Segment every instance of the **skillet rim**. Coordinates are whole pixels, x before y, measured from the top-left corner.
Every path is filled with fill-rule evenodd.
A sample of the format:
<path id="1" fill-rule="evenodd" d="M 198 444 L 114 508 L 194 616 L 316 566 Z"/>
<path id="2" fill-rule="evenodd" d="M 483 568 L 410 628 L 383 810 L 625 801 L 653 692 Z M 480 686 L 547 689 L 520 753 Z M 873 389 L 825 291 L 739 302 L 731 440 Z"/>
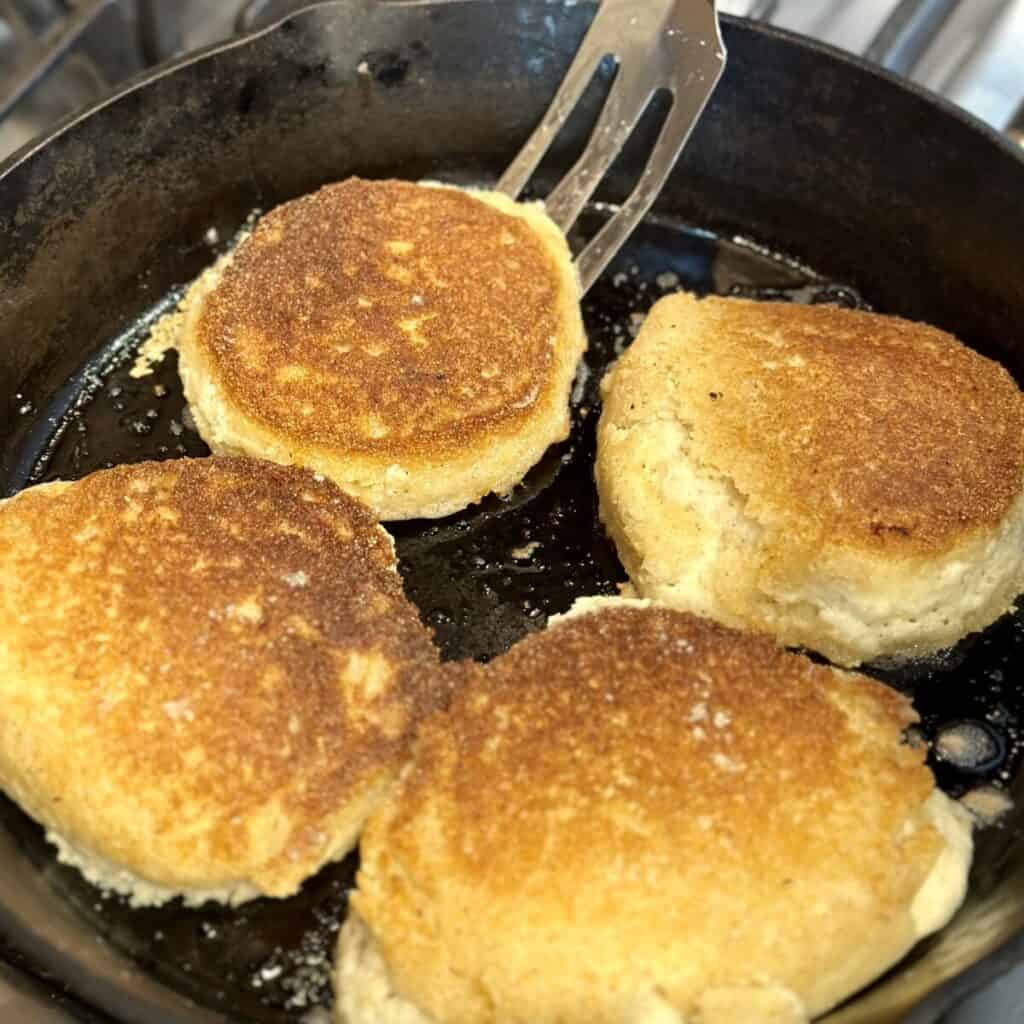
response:
<path id="1" fill-rule="evenodd" d="M 148 85 L 214 55 L 247 45 L 264 36 L 279 30 L 284 23 L 324 7 L 348 8 L 381 5 L 412 8 L 453 6 L 482 0 L 313 0 L 309 4 L 261 29 L 206 46 L 163 62 L 131 77 L 107 96 L 63 117 L 52 127 L 20 147 L 0 162 L 0 187 L 8 174 L 83 121 Z M 954 119 L 1017 161 L 1024 175 L 1024 147 L 1018 146 L 1005 134 L 943 96 L 848 51 L 790 30 L 725 13 L 718 17 L 734 31 L 747 32 L 820 55 L 887 83 L 923 101 L 943 116 Z M 595 6 L 599 0 L 541 0 L 546 6 Z M 491 3 L 514 3 L 522 0 L 485 0 Z"/>

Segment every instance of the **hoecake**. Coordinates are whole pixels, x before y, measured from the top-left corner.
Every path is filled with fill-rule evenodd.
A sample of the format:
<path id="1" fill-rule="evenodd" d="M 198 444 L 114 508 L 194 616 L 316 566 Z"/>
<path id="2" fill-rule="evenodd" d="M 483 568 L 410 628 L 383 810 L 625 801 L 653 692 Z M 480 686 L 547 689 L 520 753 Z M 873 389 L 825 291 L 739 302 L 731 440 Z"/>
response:
<path id="1" fill-rule="evenodd" d="M 136 464 L 95 473 L 77 482 L 40 485 L 0 503 L 0 701 L 0 786 L 46 829 L 63 856 L 96 884 L 128 894 L 139 905 L 183 895 L 188 902 L 288 895 L 319 867 L 352 849 L 363 821 L 405 763 L 415 722 L 444 698 L 434 645 L 403 592 L 390 539 L 363 505 L 307 471 L 233 457 Z"/>
<path id="2" fill-rule="evenodd" d="M 921 751 L 902 742 L 903 729 L 916 719 L 907 699 L 873 681 L 816 664 L 761 638 L 642 601 L 591 599 L 485 666 L 474 667 L 446 713 L 430 717 L 420 728 L 411 767 L 369 821 L 361 842 L 361 870 L 340 941 L 336 973 L 337 1016 L 349 1024 L 512 1024 L 655 1024 L 794 1024 L 819 1014 L 893 965 L 922 936 L 944 925 L 963 898 L 972 846 L 967 815 L 936 789 Z"/>
<path id="3" fill-rule="evenodd" d="M 935 327 L 862 311 L 680 295 L 665 297 L 651 310 L 638 337 L 604 380 L 596 469 L 602 518 L 637 593 L 738 627 L 771 633 L 783 643 L 813 648 L 839 664 L 919 656 L 947 647 L 1000 617 L 1024 588 L 1024 397 L 1006 371 Z"/>
<path id="4" fill-rule="evenodd" d="M 509 491 L 552 444 L 569 434 L 569 392 L 586 343 L 578 302 L 580 289 L 567 242 L 539 204 L 519 204 L 498 193 L 395 181 L 369 181 L 352 178 L 279 206 L 263 217 L 249 236 L 198 280 L 187 295 L 177 339 L 183 385 L 198 431 L 215 452 L 249 455 L 315 469 L 367 503 L 385 520 L 445 516 L 491 493 Z"/>

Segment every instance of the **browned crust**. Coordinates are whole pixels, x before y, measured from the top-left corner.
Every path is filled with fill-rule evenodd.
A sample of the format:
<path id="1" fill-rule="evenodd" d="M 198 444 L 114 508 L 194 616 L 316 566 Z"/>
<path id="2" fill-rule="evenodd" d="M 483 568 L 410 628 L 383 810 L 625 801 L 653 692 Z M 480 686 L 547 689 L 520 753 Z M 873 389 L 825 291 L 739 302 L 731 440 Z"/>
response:
<path id="1" fill-rule="evenodd" d="M 493 885 L 516 885 L 517 864 L 532 863 L 538 852 L 535 830 L 553 811 L 575 808 L 579 815 L 546 855 L 562 874 L 571 862 L 588 858 L 592 844 L 634 844 L 627 833 L 617 834 L 600 809 L 616 803 L 632 820 L 687 833 L 703 814 L 720 821 L 745 803 L 768 809 L 782 827 L 768 838 L 763 830 L 741 833 L 738 821 L 712 830 L 700 845 L 711 861 L 757 858 L 765 843 L 795 871 L 821 853 L 820 842 L 833 842 L 814 827 L 794 831 L 786 821 L 787 809 L 798 805 L 828 820 L 827 804 L 840 800 L 860 803 L 868 783 L 872 800 L 896 821 L 922 802 L 934 787 L 921 750 L 900 745 L 900 731 L 917 719 L 907 698 L 865 677 L 843 674 L 781 649 L 768 638 L 739 633 L 684 612 L 622 608 L 579 617 L 529 637 L 482 669 L 472 670 L 447 716 L 431 718 L 418 743 L 415 769 L 407 779 L 391 830 L 414 836 L 414 821 L 423 804 L 446 808 L 449 851 L 468 851 L 458 866 Z M 719 768 L 717 754 L 727 757 L 739 770 Z M 869 784 L 866 763 L 851 756 L 857 751 L 872 760 Z M 730 719 L 724 728 L 713 725 L 716 712 Z M 858 720 L 853 726 L 841 707 L 854 711 Z"/>
<path id="2" fill-rule="evenodd" d="M 706 986 L 765 983 L 810 993 L 876 935 L 902 935 L 905 948 L 913 939 L 908 908 L 944 844 L 922 810 L 934 787 L 921 751 L 901 744 L 901 730 L 916 718 L 907 699 L 870 680 L 838 672 L 785 652 L 764 638 L 741 634 L 681 612 L 633 606 L 570 619 L 525 640 L 486 666 L 472 667 L 448 714 L 433 716 L 420 730 L 412 769 L 369 824 L 362 842 L 362 867 L 353 904 L 383 952 L 396 993 L 438 1019 L 533 1016 L 521 1007 L 544 1007 L 547 1019 L 571 1019 L 575 999 L 591 999 L 587 1019 L 623 1019 L 613 1000 L 656 986 L 681 1010 Z"/>
<path id="3" fill-rule="evenodd" d="M 526 421 L 552 386 L 557 342 L 567 328 L 560 322 L 562 274 L 553 256 L 524 219 L 508 215 L 464 192 L 395 181 L 366 181 L 353 178 L 285 204 L 268 213 L 238 249 L 203 306 L 193 342 L 203 352 L 225 401 L 301 448 L 322 447 L 373 455 L 443 454 L 457 451 L 497 428 L 512 429 Z"/>
<path id="4" fill-rule="evenodd" d="M 1024 397 L 1006 370 L 934 327 L 889 316 L 837 308 L 710 298 L 699 301 L 683 293 L 663 300 L 653 311 L 643 331 L 662 335 L 649 341 L 642 335 L 622 360 L 625 378 L 673 381 L 678 416 L 692 425 L 695 457 L 732 480 L 758 520 L 766 508 L 775 520 L 814 537 L 905 554 L 943 549 L 973 531 L 1000 523 L 1024 485 Z"/>
<path id="5" fill-rule="evenodd" d="M 320 831 L 326 818 L 401 766 L 414 722 L 442 698 L 434 646 L 401 588 L 390 543 L 365 507 L 306 471 L 242 459 L 219 458 L 136 464 L 96 473 L 76 483 L 29 490 L 0 506 L 0 603 L 5 623 L 0 680 L 7 710 L 0 727 L 6 751 L 17 749 L 37 762 L 14 765 L 15 789 L 36 794 L 52 826 L 117 861 L 117 851 L 67 822 L 77 792 L 88 785 L 142 808 L 139 843 L 168 865 L 207 859 L 214 874 L 232 864 L 264 871 L 267 891 L 287 891 L 320 863 L 333 838 Z M 135 843 L 132 820 L 120 821 L 113 802 L 91 825 L 100 832 L 106 823 L 113 846 Z M 252 863 L 263 843 L 282 850 L 278 865 Z M 267 836 L 248 828 L 270 807 Z"/>

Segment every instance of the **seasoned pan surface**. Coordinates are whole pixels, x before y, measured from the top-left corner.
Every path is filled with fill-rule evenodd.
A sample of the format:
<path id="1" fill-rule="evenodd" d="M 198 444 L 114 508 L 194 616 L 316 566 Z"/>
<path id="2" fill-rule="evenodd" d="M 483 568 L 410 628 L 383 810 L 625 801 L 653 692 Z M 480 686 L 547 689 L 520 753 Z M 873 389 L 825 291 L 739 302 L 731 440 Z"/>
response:
<path id="1" fill-rule="evenodd" d="M 109 109 L 0 179 L 0 221 L 15 245 L 0 266 L 8 304 L 0 310 L 0 349 L 7 407 L 0 493 L 126 461 L 208 454 L 187 418 L 172 353 L 149 378 L 130 377 L 134 353 L 154 319 L 174 304 L 188 280 L 213 259 L 249 213 L 348 173 L 436 176 L 463 183 L 492 181 L 549 96 L 587 21 L 587 5 L 507 4 L 493 8 L 470 2 L 453 9 L 420 5 L 401 15 L 342 5 L 339 15 L 307 14 L 240 50 L 183 68 L 124 101 L 122 138 L 108 135 L 120 123 Z M 733 66 L 666 197 L 584 303 L 591 348 L 573 396 L 574 429 L 506 500 L 493 498 L 450 519 L 394 527 L 406 588 L 448 658 L 490 658 L 584 594 L 615 593 L 623 572 L 598 523 L 592 470 L 598 382 L 604 369 L 630 341 L 652 301 L 675 288 L 803 302 L 833 302 L 930 319 L 1004 362 L 1021 380 L 1024 352 L 1001 327 L 1024 318 L 1024 302 L 1004 261 L 1014 226 L 982 227 L 954 204 L 973 194 L 970 168 L 990 158 L 984 203 L 996 205 L 1015 179 L 992 141 L 921 99 L 819 50 L 734 24 L 726 31 Z M 329 963 L 357 859 L 324 870 L 290 901 L 259 901 L 231 911 L 216 908 L 132 910 L 56 863 L 38 828 L 9 803 L 1 802 L 0 927 L 8 947 L 115 1019 L 296 1021 L 329 1004 Z M 1012 615 L 932 664 L 886 678 L 914 696 L 925 735 L 948 754 L 931 760 L 941 785 L 956 796 L 980 787 L 1016 788 L 1024 698 L 1024 618 Z M 883 985 L 836 1015 L 841 1021 L 895 1020 L 932 986 L 944 962 L 965 967 L 1024 925 L 1024 824 L 1016 811 L 982 836 L 965 921 L 920 950 Z M 868 139 L 892 150 L 891 124 L 875 122 L 899 102 L 896 114 L 919 131 L 904 156 L 902 193 L 890 159 L 868 153 Z M 930 146 L 956 128 L 979 149 L 933 174 Z M 868 104 L 864 119 L 851 124 L 853 156 L 827 151 L 837 115 L 856 101 Z M 458 55 L 485 36 L 508 41 L 481 70 Z M 945 174 L 950 237 L 930 218 L 941 205 L 933 175 Z M 612 175 L 608 198 L 621 194 L 636 157 L 628 152 Z M 48 923 L 71 909 L 66 925 L 33 925 L 25 893 Z M 606 74 L 572 130 L 581 139 Z M 333 136 L 322 123 L 330 105 L 343 127 Z M 97 953 L 81 936 L 99 936 L 115 957 Z M 607 211 L 592 207 L 583 230 L 592 231 Z M 110 155 L 98 156 L 105 116 Z M 369 82 L 354 76 L 362 62 L 372 69 Z M 797 116 L 779 124 L 777 103 Z M 739 123 L 749 135 L 746 151 L 736 139 Z M 97 253 L 106 261 L 106 276 L 95 276 Z M 95 211 L 119 210 L 117 225 Z M 49 211 L 32 190 L 46 187 Z"/>

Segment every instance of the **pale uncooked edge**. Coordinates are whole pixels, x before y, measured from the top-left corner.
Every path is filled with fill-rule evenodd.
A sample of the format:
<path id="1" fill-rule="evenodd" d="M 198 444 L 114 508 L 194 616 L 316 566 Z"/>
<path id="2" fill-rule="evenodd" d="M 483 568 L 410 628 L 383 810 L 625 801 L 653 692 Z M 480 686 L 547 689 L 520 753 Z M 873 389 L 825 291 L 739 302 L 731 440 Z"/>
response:
<path id="1" fill-rule="evenodd" d="M 172 889 L 146 880 L 125 869 L 116 866 L 100 855 L 81 851 L 52 828 L 46 831 L 46 839 L 57 848 L 57 858 L 59 862 L 76 868 L 87 881 L 104 891 L 110 891 L 126 896 L 132 907 L 160 906 L 180 896 L 186 906 L 197 906 L 210 901 L 235 906 L 263 895 L 258 889 L 245 881 L 218 888 Z"/>
<path id="2" fill-rule="evenodd" d="M 703 614 L 735 628 L 754 628 L 775 633 L 783 643 L 806 645 L 847 667 L 885 657 L 907 662 L 950 646 L 971 631 L 983 627 L 1011 609 L 1024 579 L 1024 495 L 1019 495 L 993 532 L 966 536 L 944 554 L 921 560 L 907 577 L 917 586 L 904 596 L 902 617 L 893 617 L 885 603 L 892 595 L 874 592 L 871 585 L 857 589 L 854 577 L 872 579 L 877 560 L 869 555 L 845 554 L 858 573 L 834 560 L 829 572 L 806 580 L 788 592 L 776 594 L 759 589 L 757 617 L 736 615 L 722 607 L 711 589 L 701 587 L 693 575 L 687 581 L 657 578 L 644 569 L 649 556 L 629 523 L 645 518 L 621 492 L 626 474 L 612 471 L 608 462 L 626 434 L 649 429 L 642 421 L 623 428 L 609 421 L 601 423 L 596 474 L 599 486 L 601 516 L 638 593 L 668 605 Z M 693 485 L 715 493 L 755 535 L 763 528 L 740 504 L 732 481 L 693 457 L 685 446 L 673 461 L 676 469 L 686 468 Z M 877 620 L 870 616 L 872 600 L 880 605 Z M 709 545 L 705 561 L 714 559 L 714 547 Z M 677 423 L 687 437 L 688 425 Z"/>
<path id="3" fill-rule="evenodd" d="M 347 918 L 340 932 L 334 973 L 335 1003 L 335 1015 L 340 1024 L 438 1024 L 434 1018 L 424 1013 L 412 1003 L 402 998 L 395 992 L 383 956 L 375 939 L 359 914 L 350 904 Z"/>
<path id="4" fill-rule="evenodd" d="M 973 822 L 969 812 L 936 788 L 925 805 L 932 826 L 941 834 L 945 842 L 932 870 L 914 898 L 911 907 L 911 914 L 919 940 L 939 930 L 947 924 L 962 904 L 966 895 L 969 870 L 973 856 Z"/>

